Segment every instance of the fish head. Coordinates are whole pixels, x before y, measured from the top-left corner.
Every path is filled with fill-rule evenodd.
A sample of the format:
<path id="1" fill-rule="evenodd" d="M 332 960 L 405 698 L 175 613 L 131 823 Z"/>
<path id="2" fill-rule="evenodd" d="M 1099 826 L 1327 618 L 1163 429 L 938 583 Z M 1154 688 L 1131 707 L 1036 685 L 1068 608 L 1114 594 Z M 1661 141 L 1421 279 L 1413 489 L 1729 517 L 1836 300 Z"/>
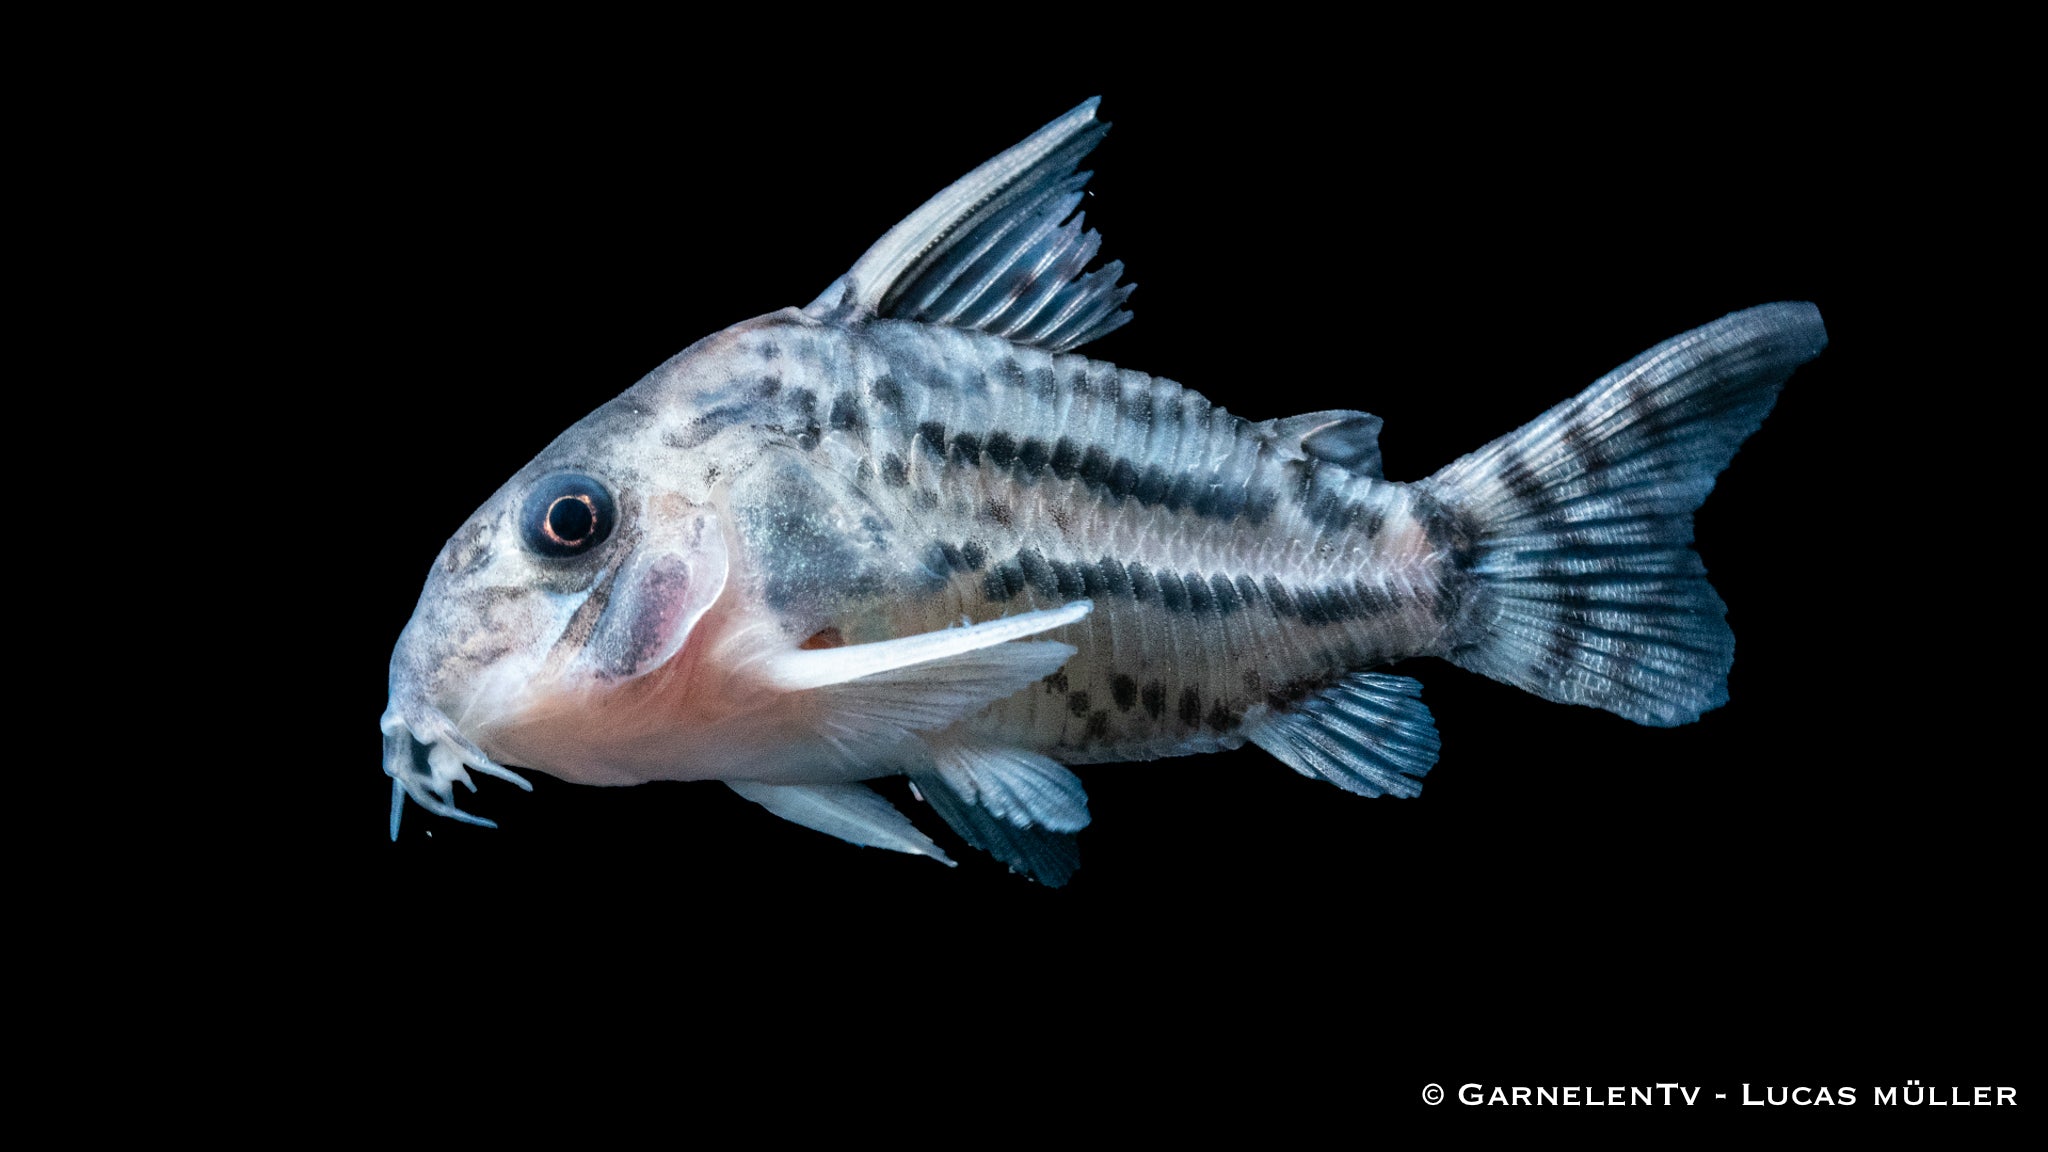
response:
<path id="1" fill-rule="evenodd" d="M 635 389 L 575 425 L 480 507 L 443 546 L 390 660 L 389 702 L 383 717 L 384 771 L 394 779 L 391 827 L 394 838 L 406 795 L 434 813 L 473 823 L 487 823 L 454 807 L 453 785 L 475 788 L 469 768 L 528 787 L 505 762 L 583 783 L 637 783 L 612 750 L 629 734 L 631 710 L 617 705 L 680 677 L 694 634 L 727 585 L 727 548 L 721 517 L 706 493 L 663 486 L 651 464 L 662 432 L 644 390 Z"/>

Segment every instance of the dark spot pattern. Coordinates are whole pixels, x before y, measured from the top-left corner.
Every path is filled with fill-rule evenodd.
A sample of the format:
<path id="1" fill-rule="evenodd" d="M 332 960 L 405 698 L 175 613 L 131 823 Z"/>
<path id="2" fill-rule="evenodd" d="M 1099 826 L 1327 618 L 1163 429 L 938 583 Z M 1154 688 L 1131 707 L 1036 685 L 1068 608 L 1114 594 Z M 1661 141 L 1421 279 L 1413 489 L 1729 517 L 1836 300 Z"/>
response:
<path id="1" fill-rule="evenodd" d="M 1469 569 L 1476 560 L 1478 551 L 1476 543 L 1479 533 L 1477 525 L 1467 516 L 1439 505 L 1434 505 L 1421 512 L 1419 521 L 1431 548 L 1448 554 L 1451 563 L 1459 572 Z"/>
<path id="2" fill-rule="evenodd" d="M 1249 574 L 1237 576 L 1235 583 L 1238 596 L 1242 604 L 1248 608 L 1256 606 L 1260 597 L 1260 590 L 1258 584 Z"/>
<path id="3" fill-rule="evenodd" d="M 1061 437 L 1055 444 L 1049 463 L 1052 470 L 1057 477 L 1064 480 L 1073 479 L 1079 472 L 1081 457 L 1081 451 L 1071 438 Z"/>
<path id="4" fill-rule="evenodd" d="M 1567 450 L 1581 459 L 1588 472 L 1601 470 L 1610 462 L 1605 442 L 1591 436 L 1583 424 L 1575 420 L 1567 424 L 1563 434 L 1563 442 Z"/>
<path id="5" fill-rule="evenodd" d="M 1133 497 L 1138 489 L 1140 475 L 1134 463 L 1126 459 L 1118 459 L 1110 467 L 1106 482 L 1109 494 L 1114 498 L 1121 500 Z"/>
<path id="6" fill-rule="evenodd" d="M 1160 598 L 1159 590 L 1151 572 L 1142 566 L 1134 564 L 1127 567 L 1133 598 L 1140 602 L 1158 602 Z"/>
<path id="7" fill-rule="evenodd" d="M 1547 681 L 1560 681 L 1573 664 L 1577 646 L 1573 637 L 1569 632 L 1555 628 L 1545 640 L 1545 651 L 1535 671 L 1539 679 Z"/>
<path id="8" fill-rule="evenodd" d="M 1342 671 L 1329 670 L 1325 672 L 1294 678 L 1267 691 L 1266 701 L 1273 709 L 1283 711 L 1291 708 L 1302 701 L 1320 694 L 1343 677 Z"/>
<path id="9" fill-rule="evenodd" d="M 1067 563 L 1055 563 L 1053 567 L 1059 595 L 1062 599 L 1070 601 L 1084 597 L 1087 593 L 1086 584 L 1081 574 L 1081 566 Z"/>
<path id="10" fill-rule="evenodd" d="M 1218 572 L 1210 577 L 1208 583 L 1208 591 L 1215 609 L 1219 614 L 1227 615 L 1243 607 L 1232 579 Z"/>
<path id="11" fill-rule="evenodd" d="M 1182 725 L 1189 728 L 1199 727 L 1202 720 L 1201 694 L 1197 688 L 1191 686 L 1184 689 L 1179 699 L 1179 715 Z"/>
<path id="12" fill-rule="evenodd" d="M 1101 446 L 1090 446 L 1082 455 L 1079 470 L 1080 476 L 1084 483 L 1100 488 L 1108 486 L 1109 478 L 1115 466 L 1107 452 Z"/>
<path id="13" fill-rule="evenodd" d="M 991 434 L 986 441 L 985 452 L 990 462 L 999 468 L 1008 468 L 1019 454 L 1015 440 L 1006 432 L 997 431 Z"/>
<path id="14" fill-rule="evenodd" d="M 1312 626 L 1324 626 L 1331 622 L 1323 609 L 1323 598 L 1313 589 L 1301 589 L 1296 591 L 1292 598 L 1299 619 L 1305 624 Z"/>
<path id="15" fill-rule="evenodd" d="M 886 411 L 892 418 L 901 419 L 905 409 L 905 398 L 902 387 L 892 376 L 884 375 L 876 379 L 871 387 L 871 391 L 877 405 Z"/>
<path id="16" fill-rule="evenodd" d="M 994 376 L 1005 387 L 1022 391 L 1031 387 L 1030 382 L 1021 366 L 1013 357 L 1006 357 L 995 364 L 984 378 L 984 384 L 988 383 L 987 376 Z"/>
<path id="17" fill-rule="evenodd" d="M 971 467 L 977 465 L 981 459 L 982 447 L 979 438 L 969 433 L 962 432 L 955 435 L 951 445 L 951 456 L 954 461 L 962 465 Z"/>
<path id="18" fill-rule="evenodd" d="M 886 484 L 893 487 L 902 487 L 908 484 L 907 466 L 904 460 L 893 451 L 885 455 L 882 464 L 882 475 Z"/>
<path id="19" fill-rule="evenodd" d="M 942 574 L 960 571 L 965 568 L 965 561 L 958 548 L 949 543 L 937 541 L 927 547 L 922 563 L 929 571 Z"/>
<path id="20" fill-rule="evenodd" d="M 1119 395 L 1119 407 L 1131 421 L 1140 425 L 1148 425 L 1151 421 L 1153 413 L 1153 395 L 1149 388 L 1140 387 L 1126 395 Z"/>
<path id="21" fill-rule="evenodd" d="M 864 427 L 864 420 L 857 399 L 849 394 L 839 394 L 834 400 L 829 419 L 830 427 L 838 431 L 856 432 Z"/>
<path id="22" fill-rule="evenodd" d="M 1147 683 L 1141 691 L 1141 699 L 1146 712 L 1151 719 L 1158 720 L 1163 716 L 1166 698 L 1166 690 L 1162 682 L 1154 680 Z"/>
<path id="23" fill-rule="evenodd" d="M 1061 480 L 1077 483 L 1111 501 L 1133 500 L 1204 518 L 1263 522 L 1282 501 L 1282 492 L 1272 485 L 1251 486 L 1246 471 L 1251 461 L 1242 455 L 1219 469 L 1172 476 L 1163 464 L 1116 456 L 1110 447 L 1073 436 L 1033 437 L 1002 429 L 949 430 L 940 419 L 918 422 L 914 435 L 932 454 L 968 466 L 986 464 L 1007 472 L 1022 486 L 1037 482 L 1048 469 Z M 1130 426 L 1160 423 L 1172 426 L 1171 436 L 1199 445 L 1220 434 L 1238 453 L 1256 449 L 1256 442 L 1245 426 L 1196 397 L 1174 395 L 1161 400 L 1149 385 L 1127 389 L 1119 373 L 1100 370 L 1096 379 L 1077 366 L 1026 369 L 1006 361 L 990 368 L 979 383 L 986 389 L 1028 389 L 1048 404 L 1065 405 L 1075 397 L 1101 396 L 1093 406 L 1110 405 L 1127 435 Z M 869 388 L 875 402 L 897 420 L 912 420 L 902 386 L 884 376 Z"/>
<path id="24" fill-rule="evenodd" d="M 1012 559 L 989 569 L 984 578 L 984 589 L 986 597 L 993 601 L 1004 601 L 1021 594 L 1026 586 L 1021 566 L 1017 560 Z"/>
<path id="25" fill-rule="evenodd" d="M 1545 506 L 1542 496 L 1545 488 L 1539 478 L 1533 473 L 1524 459 L 1517 454 L 1509 453 L 1499 467 L 1499 479 L 1503 486 L 1521 503 L 1539 509 Z"/>
<path id="26" fill-rule="evenodd" d="M 1103 586 L 1108 593 L 1114 595 L 1125 595 L 1132 594 L 1132 583 L 1128 572 L 1124 564 L 1113 557 L 1106 555 L 1095 565 Z"/>
<path id="27" fill-rule="evenodd" d="M 1186 591 L 1178 574 L 1170 572 L 1154 573 L 1160 601 L 1167 610 L 1177 612 L 1186 610 L 1188 602 Z"/>
<path id="28" fill-rule="evenodd" d="M 1068 699 L 1067 706 L 1070 713 L 1076 716 L 1082 715 L 1088 712 L 1090 708 L 1090 698 L 1088 692 L 1073 692 Z"/>
<path id="29" fill-rule="evenodd" d="M 1022 479 L 1028 481 L 1036 477 L 1045 467 L 1050 458 L 1051 450 L 1043 441 L 1035 438 L 1027 438 L 1019 450 L 1016 462 L 1016 471 Z"/>
<path id="30" fill-rule="evenodd" d="M 1354 584 L 1360 614 L 1368 618 L 1384 614 L 1394 606 L 1393 597 L 1387 590 L 1383 590 L 1375 583 L 1361 579 Z"/>
<path id="31" fill-rule="evenodd" d="M 1037 549 L 1024 549 L 1018 553 L 1017 561 L 1020 566 L 1025 580 L 1042 595 L 1048 597 L 1054 596 L 1058 590 L 1058 581 L 1050 566 Z"/>
<path id="32" fill-rule="evenodd" d="M 1228 615 L 1264 603 L 1276 617 L 1320 626 L 1372 619 L 1403 610 L 1401 595 L 1366 579 L 1315 586 L 1290 586 L 1270 574 L 1262 585 L 1248 575 L 1181 573 L 1154 570 L 1106 556 L 1093 563 L 1049 559 L 1039 549 L 1025 548 L 990 571 L 984 585 L 991 600 L 1010 599 L 1028 586 L 1049 600 L 1127 596 L 1175 613 Z M 967 569 L 980 570 L 987 556 L 978 544 L 971 543 L 960 553 Z"/>
<path id="33" fill-rule="evenodd" d="M 1108 737 L 1110 722 L 1110 714 L 1105 710 L 1098 710 L 1089 715 L 1083 734 L 1083 740 L 1096 741 L 1104 740 Z"/>
<path id="34" fill-rule="evenodd" d="M 1133 678 L 1123 673 L 1112 676 L 1111 683 L 1112 696 L 1116 706 L 1120 711 L 1129 712 L 1136 706 L 1138 695 L 1138 686 Z"/>

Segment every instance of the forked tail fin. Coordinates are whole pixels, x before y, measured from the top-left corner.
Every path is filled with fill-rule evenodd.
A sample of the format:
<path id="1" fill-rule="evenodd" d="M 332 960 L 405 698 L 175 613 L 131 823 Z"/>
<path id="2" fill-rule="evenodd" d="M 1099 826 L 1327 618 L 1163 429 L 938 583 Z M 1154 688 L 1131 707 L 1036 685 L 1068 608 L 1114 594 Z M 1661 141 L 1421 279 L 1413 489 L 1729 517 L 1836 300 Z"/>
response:
<path id="1" fill-rule="evenodd" d="M 1739 312 L 1656 346 L 1524 427 L 1451 464 L 1427 482 L 1469 532 L 1474 582 L 1447 657 L 1461 666 L 1555 701 L 1598 706 L 1640 723 L 1664 726 L 1686 723 L 1724 702 L 1735 641 L 1692 541 L 1692 517 L 1741 443 L 1758 428 L 1790 373 L 1820 352 L 1828 340 L 1817 308 L 1809 303 L 1779 303 Z"/>

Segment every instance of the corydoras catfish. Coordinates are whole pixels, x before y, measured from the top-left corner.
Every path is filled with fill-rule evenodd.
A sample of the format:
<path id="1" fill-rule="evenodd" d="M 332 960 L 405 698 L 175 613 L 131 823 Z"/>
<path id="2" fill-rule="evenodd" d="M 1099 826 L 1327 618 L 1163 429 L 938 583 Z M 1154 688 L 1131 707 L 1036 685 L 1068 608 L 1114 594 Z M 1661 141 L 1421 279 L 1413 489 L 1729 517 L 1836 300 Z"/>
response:
<path id="1" fill-rule="evenodd" d="M 1827 343 L 1817 308 L 1789 302 L 1742 311 L 1652 348 L 1525 426 L 1411 484 L 1382 478 L 1376 416 L 1342 409 L 1251 423 L 1174 383 L 1072 353 L 1130 319 L 1116 261 L 1084 273 L 1101 241 L 1076 212 L 1088 174 L 1075 169 L 1106 132 L 1092 99 L 956 182 L 891 230 L 809 305 L 767 314 L 700 340 L 560 436 L 465 522 L 441 551 L 391 661 L 384 751 L 395 837 L 406 796 L 439 815 L 482 823 L 453 803 L 472 770 L 524 785 L 515 766 L 590 785 L 716 779 L 779 816 L 849 841 L 948 860 L 942 848 L 864 781 L 899 773 L 962 839 L 1049 885 L 1067 881 L 1090 813 L 1074 764 L 1160 759 L 1255 744 L 1297 771 L 1363 795 L 1416 796 L 1440 746 L 1416 680 L 1373 670 L 1409 656 L 1435 656 L 1554 701 L 1595 706 L 1647 725 L 1680 725 L 1725 702 L 1734 641 L 1692 542 L 1692 514 L 1792 372 Z"/>

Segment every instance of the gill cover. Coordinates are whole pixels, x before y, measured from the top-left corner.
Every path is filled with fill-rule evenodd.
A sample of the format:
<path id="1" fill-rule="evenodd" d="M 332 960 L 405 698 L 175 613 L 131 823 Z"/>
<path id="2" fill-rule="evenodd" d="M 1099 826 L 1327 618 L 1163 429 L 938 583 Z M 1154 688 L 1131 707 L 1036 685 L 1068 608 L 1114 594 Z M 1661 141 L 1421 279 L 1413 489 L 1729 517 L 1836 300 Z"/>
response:
<path id="1" fill-rule="evenodd" d="M 663 666 L 680 651 L 692 630 L 724 589 L 728 568 L 726 546 L 715 515 L 701 508 L 650 514 L 639 542 L 608 584 L 593 593 L 593 599 L 602 598 L 602 610 L 577 663 L 580 670 L 597 679 L 615 681 L 638 678 Z"/>

